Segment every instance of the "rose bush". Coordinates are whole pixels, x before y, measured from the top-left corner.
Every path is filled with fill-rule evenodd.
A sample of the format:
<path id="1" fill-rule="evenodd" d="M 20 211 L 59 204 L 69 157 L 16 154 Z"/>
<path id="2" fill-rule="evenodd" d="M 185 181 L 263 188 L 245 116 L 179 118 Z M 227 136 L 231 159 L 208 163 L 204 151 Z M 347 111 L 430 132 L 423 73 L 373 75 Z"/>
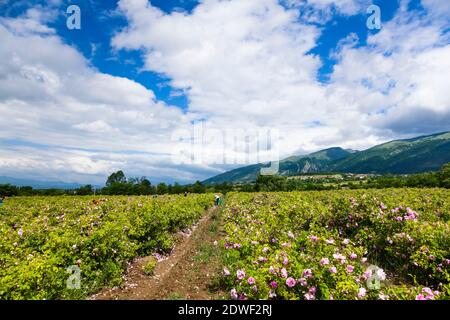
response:
<path id="1" fill-rule="evenodd" d="M 173 196 L 161 196 L 155 199 L 148 197 L 130 197 L 114 196 L 105 198 L 97 197 L 21 197 L 9 199 L 0 210 L 0 299 L 81 299 L 105 286 L 114 286 L 122 283 L 122 274 L 126 268 L 127 262 L 138 255 L 147 255 L 155 251 L 169 251 L 173 245 L 172 233 L 189 227 L 204 214 L 206 208 L 213 204 L 213 195 Z M 77 290 L 69 289 L 66 283 L 70 276 L 66 269 L 71 266 L 78 266 L 81 271 L 81 288 Z"/>
<path id="2" fill-rule="evenodd" d="M 437 189 L 390 189 L 386 190 L 370 190 L 276 193 L 234 193 L 228 196 L 225 208 L 226 230 L 224 261 L 228 273 L 223 275 L 223 281 L 235 299 L 374 299 L 448 299 L 450 295 L 449 287 L 450 275 L 450 234 L 449 229 L 450 191 Z M 235 276 L 238 269 L 241 276 Z"/>

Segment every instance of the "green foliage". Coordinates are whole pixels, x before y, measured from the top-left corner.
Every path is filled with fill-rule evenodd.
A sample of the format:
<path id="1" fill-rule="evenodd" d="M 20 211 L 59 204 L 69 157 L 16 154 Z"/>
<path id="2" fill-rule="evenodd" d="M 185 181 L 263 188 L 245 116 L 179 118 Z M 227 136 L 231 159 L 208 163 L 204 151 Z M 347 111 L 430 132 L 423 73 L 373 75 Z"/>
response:
<path id="1" fill-rule="evenodd" d="M 229 193 L 224 209 L 226 238 L 223 244 L 226 249 L 224 255 L 224 266 L 231 274 L 222 279 L 234 298 L 267 299 L 271 298 L 284 299 L 414 299 L 431 291 L 433 299 L 449 299 L 448 285 L 450 278 L 450 191 L 445 189 L 391 189 L 387 190 L 364 190 L 276 193 Z M 375 288 L 367 282 L 372 264 L 381 268 L 386 275 L 386 279 L 378 278 L 380 286 Z M 296 284 L 288 287 L 288 280 Z M 277 286 L 271 286 L 272 281 L 276 282 Z"/>
<path id="2" fill-rule="evenodd" d="M 106 184 L 106 186 L 110 186 L 114 184 L 122 183 L 126 183 L 127 181 L 124 173 L 120 170 L 111 174 L 108 178 Z"/>
<path id="3" fill-rule="evenodd" d="M 205 209 L 213 204 L 213 194 L 177 196 L 162 196 L 155 199 L 151 197 L 104 196 L 69 197 L 17 197 L 8 199 L 0 209 L 0 299 L 82 299 L 102 287 L 119 285 L 122 281 L 121 275 L 126 268 L 126 263 L 139 254 L 149 254 L 156 251 L 169 251 L 173 245 L 172 233 L 190 226 L 202 216 Z M 66 269 L 71 266 L 78 266 L 81 271 L 81 289 L 67 289 L 66 282 L 69 276 Z"/>
<path id="4" fill-rule="evenodd" d="M 156 258 L 152 257 L 150 257 L 148 261 L 147 261 L 143 267 L 143 272 L 148 275 L 153 275 L 154 273 L 154 271 L 157 265 L 158 261 Z"/>

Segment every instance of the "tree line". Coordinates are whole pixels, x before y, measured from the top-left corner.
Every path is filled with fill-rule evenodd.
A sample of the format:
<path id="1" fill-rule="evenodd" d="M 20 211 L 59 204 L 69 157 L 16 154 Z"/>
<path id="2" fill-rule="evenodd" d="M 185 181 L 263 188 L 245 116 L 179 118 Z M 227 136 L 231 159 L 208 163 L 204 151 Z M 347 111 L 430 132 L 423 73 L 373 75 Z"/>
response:
<path id="1" fill-rule="evenodd" d="M 28 186 L 19 187 L 8 184 L 0 186 L 0 197 L 9 196 L 31 196 L 36 195 L 47 196 L 70 195 L 154 195 L 213 192 L 225 194 L 231 191 L 255 192 L 295 191 L 348 189 L 391 188 L 412 187 L 416 188 L 431 187 L 450 188 L 450 162 L 439 171 L 426 173 L 407 175 L 389 175 L 370 177 L 363 181 L 355 179 L 347 179 L 343 181 L 338 181 L 334 179 L 312 179 L 308 180 L 292 179 L 282 176 L 258 176 L 256 183 L 248 183 L 234 184 L 225 182 L 221 184 L 205 185 L 198 181 L 193 184 L 186 185 L 159 183 L 154 185 L 145 177 L 127 179 L 123 171 L 118 171 L 111 174 L 106 181 L 105 187 L 98 189 L 89 184 L 73 190 L 53 189 L 34 189 Z"/>
<path id="2" fill-rule="evenodd" d="M 363 180 L 356 178 L 348 178 L 341 180 L 331 178 L 327 179 L 311 179 L 307 180 L 293 179 L 282 176 L 259 176 L 254 184 L 243 184 L 232 187 L 235 191 L 252 192 L 262 192 L 289 191 L 326 190 L 349 189 L 365 189 L 376 188 L 376 189 L 409 187 L 414 188 L 423 188 L 427 187 L 432 188 L 450 188 L 450 162 L 442 167 L 441 171 L 407 175 L 386 175 L 370 177 Z"/>
<path id="3" fill-rule="evenodd" d="M 108 178 L 103 188 L 97 188 L 90 184 L 74 189 L 35 189 L 29 186 L 20 187 L 9 184 L 0 185 L 0 197 L 5 196 L 9 197 L 16 196 L 32 196 L 36 195 L 45 196 L 74 195 L 156 195 L 171 194 L 194 193 L 204 193 L 212 190 L 207 190 L 206 186 L 197 180 L 194 184 L 184 185 L 177 183 L 171 184 L 161 183 L 154 185 L 146 177 L 134 178 L 127 178 L 123 171 L 118 171 L 111 174 Z"/>

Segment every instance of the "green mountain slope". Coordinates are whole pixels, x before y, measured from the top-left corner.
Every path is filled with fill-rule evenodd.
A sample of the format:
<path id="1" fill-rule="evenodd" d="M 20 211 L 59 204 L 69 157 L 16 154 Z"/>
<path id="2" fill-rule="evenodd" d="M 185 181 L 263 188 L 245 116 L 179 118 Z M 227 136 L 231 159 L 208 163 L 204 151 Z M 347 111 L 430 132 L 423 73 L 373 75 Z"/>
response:
<path id="1" fill-rule="evenodd" d="M 354 173 L 390 173 L 397 174 L 416 173 L 439 170 L 443 164 L 450 162 L 450 133 L 443 133 L 429 136 L 415 138 L 411 139 L 394 141 L 379 145 L 364 151 L 353 154 L 345 158 L 332 163 L 329 167 L 330 171 Z"/>
<path id="2" fill-rule="evenodd" d="M 296 175 L 300 173 L 311 173 L 320 172 L 326 169 L 331 162 L 344 158 L 351 154 L 351 152 L 340 148 L 331 148 L 329 149 L 323 150 L 304 156 L 293 156 L 281 161 L 280 160 L 279 169 L 280 174 L 285 176 Z M 256 164 L 235 169 L 213 177 L 204 181 L 205 184 L 216 184 L 226 182 L 239 183 L 255 181 L 262 167 L 268 166 L 268 164 Z"/>
<path id="3" fill-rule="evenodd" d="M 450 162 L 450 132 L 449 132 L 403 140 L 397 140 L 382 144 L 363 151 L 345 150 L 339 147 L 326 149 L 305 156 L 293 156 L 280 161 L 279 174 L 285 176 L 291 176 L 306 173 L 333 172 L 352 173 L 374 173 L 383 174 L 387 173 L 398 174 L 416 173 L 439 170 L 443 164 Z M 238 183 L 255 181 L 264 164 L 257 164 L 235 169 L 203 181 L 207 184 L 214 184 L 226 182 Z"/>

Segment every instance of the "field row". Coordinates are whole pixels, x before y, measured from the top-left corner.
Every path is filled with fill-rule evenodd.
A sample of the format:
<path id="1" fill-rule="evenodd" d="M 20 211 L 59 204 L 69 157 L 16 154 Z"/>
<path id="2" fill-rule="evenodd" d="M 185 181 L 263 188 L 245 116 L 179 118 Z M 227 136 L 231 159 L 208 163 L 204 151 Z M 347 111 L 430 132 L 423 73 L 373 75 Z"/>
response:
<path id="1" fill-rule="evenodd" d="M 173 233 L 188 228 L 204 214 L 206 208 L 212 205 L 214 197 L 210 194 L 203 195 L 148 197 L 125 197 L 117 196 L 104 198 L 94 197 L 48 197 L 10 198 L 0 210 L 0 299 L 81 299 L 103 287 L 119 285 L 122 281 L 122 274 L 126 268 L 127 262 L 138 255 L 146 255 L 155 251 L 169 251 L 173 246 Z"/>
<path id="2" fill-rule="evenodd" d="M 226 223 L 224 227 L 226 231 L 223 278 L 232 299 L 410 299 L 426 300 L 450 298 L 450 191 L 442 189 L 387 189 L 379 190 L 274 193 L 236 193 L 228 195 L 224 212 Z"/>

